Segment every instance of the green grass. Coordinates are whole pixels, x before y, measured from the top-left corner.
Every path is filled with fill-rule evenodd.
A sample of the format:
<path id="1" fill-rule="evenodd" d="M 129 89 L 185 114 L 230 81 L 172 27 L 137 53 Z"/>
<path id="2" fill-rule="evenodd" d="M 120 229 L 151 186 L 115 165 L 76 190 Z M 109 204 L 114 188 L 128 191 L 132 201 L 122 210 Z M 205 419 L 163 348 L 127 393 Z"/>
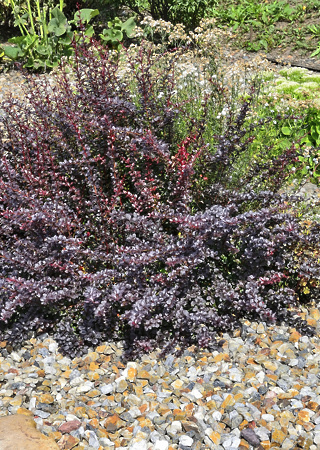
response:
<path id="1" fill-rule="evenodd" d="M 277 0 L 267 0 L 262 2 L 258 0 L 227 0 L 224 2 L 218 2 L 216 6 L 211 10 L 209 14 L 216 18 L 218 26 L 225 28 L 231 28 L 234 33 L 234 44 L 251 51 L 269 51 L 278 47 L 286 48 L 290 47 L 293 50 L 302 50 L 306 55 L 310 56 L 320 48 L 320 0 L 295 1 Z"/>

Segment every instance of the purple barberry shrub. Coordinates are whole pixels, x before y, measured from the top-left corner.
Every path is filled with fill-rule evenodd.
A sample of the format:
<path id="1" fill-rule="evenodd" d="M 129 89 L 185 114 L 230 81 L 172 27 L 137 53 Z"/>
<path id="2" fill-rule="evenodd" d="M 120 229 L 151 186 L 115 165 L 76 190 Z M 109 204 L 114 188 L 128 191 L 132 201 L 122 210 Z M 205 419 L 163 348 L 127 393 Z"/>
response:
<path id="1" fill-rule="evenodd" d="M 319 265 L 314 257 L 300 265 L 296 261 L 295 248 L 319 245 L 319 224 L 314 224 L 308 234 L 302 232 L 298 219 L 288 207 L 289 196 L 276 194 L 286 175 L 286 169 L 297 157 L 298 148 L 294 145 L 280 157 L 265 164 L 252 164 L 238 180 L 234 179 L 235 168 L 247 150 L 255 130 L 246 123 L 251 100 L 244 101 L 239 112 L 231 111 L 223 133 L 212 137 L 214 143 L 209 145 L 205 138 L 211 122 L 206 122 L 210 94 L 204 100 L 203 114 L 193 118 L 185 101 L 180 103 L 176 92 L 173 57 L 162 69 L 149 48 L 143 45 L 136 56 L 127 55 L 133 81 L 120 76 L 121 60 L 92 41 L 90 46 L 77 47 L 75 63 L 70 75 L 63 69 L 53 85 L 44 79 L 29 78 L 25 99 L 20 101 L 10 98 L 3 103 L 3 131 L 0 147 L 0 338 L 16 346 L 35 334 L 51 333 L 58 342 L 62 352 L 71 356 L 80 355 L 89 348 L 109 339 L 122 339 L 135 355 L 160 347 L 164 353 L 194 344 L 200 347 L 214 347 L 217 333 L 238 327 L 242 318 L 273 322 L 284 319 L 306 332 L 311 332 L 304 322 L 293 316 L 299 300 L 299 279 L 320 279 Z M 180 114 L 188 115 L 189 129 L 180 137 L 177 124 Z M 159 85 L 164 95 L 159 96 Z"/>

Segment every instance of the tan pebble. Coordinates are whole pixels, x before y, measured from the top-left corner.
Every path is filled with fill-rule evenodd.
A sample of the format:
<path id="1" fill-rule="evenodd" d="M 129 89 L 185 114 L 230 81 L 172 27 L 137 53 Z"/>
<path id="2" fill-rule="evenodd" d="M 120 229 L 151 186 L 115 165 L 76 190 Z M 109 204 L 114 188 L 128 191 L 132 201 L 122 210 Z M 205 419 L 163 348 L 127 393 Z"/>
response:
<path id="1" fill-rule="evenodd" d="M 235 402 L 241 401 L 243 398 L 243 394 L 240 392 L 238 392 L 234 397 Z"/>
<path id="2" fill-rule="evenodd" d="M 14 398 L 9 401 L 9 404 L 12 406 L 18 406 L 20 407 L 23 401 L 23 399 L 21 395 L 16 395 Z"/>
<path id="3" fill-rule="evenodd" d="M 120 375 L 120 374 L 119 370 L 117 366 L 113 364 L 111 370 L 112 368 L 112 370 L 115 374 Z"/>
<path id="4" fill-rule="evenodd" d="M 96 352 L 99 353 L 104 353 L 105 349 L 106 351 L 107 346 L 105 345 L 100 345 L 102 346 L 99 346 L 96 348 Z"/>
<path id="5" fill-rule="evenodd" d="M 315 327 L 316 329 L 317 324 L 317 320 L 309 317 L 307 320 L 307 324 L 312 327 Z"/>
<path id="6" fill-rule="evenodd" d="M 68 370 L 66 370 L 63 374 L 62 372 L 61 377 L 66 378 L 68 379 L 68 377 L 69 379 L 72 372 L 69 368 Z"/>
<path id="7" fill-rule="evenodd" d="M 104 429 L 100 426 L 95 430 L 95 431 L 98 437 L 98 438 L 107 437 L 108 437 L 109 433 Z"/>
<path id="8" fill-rule="evenodd" d="M 313 423 L 309 422 L 305 422 L 300 424 L 303 426 L 304 430 L 308 432 L 312 431 L 315 427 L 315 425 Z M 298 425 L 300 421 L 297 421 L 297 423 Z"/>
<path id="9" fill-rule="evenodd" d="M 219 445 L 221 439 L 221 435 L 218 432 L 214 431 L 210 428 L 209 428 L 205 430 L 205 433 L 209 438 L 215 445 Z"/>
<path id="10" fill-rule="evenodd" d="M 320 312 L 318 308 L 311 308 L 310 311 L 310 315 L 313 319 L 318 320 L 320 319 Z"/>
<path id="11" fill-rule="evenodd" d="M 92 371 L 99 369 L 99 364 L 98 364 L 95 362 L 91 362 L 89 365 L 89 370 Z"/>
<path id="12" fill-rule="evenodd" d="M 97 428 L 99 425 L 99 420 L 96 418 L 92 418 L 89 422 L 89 423 L 93 428 Z"/>
<path id="13" fill-rule="evenodd" d="M 285 393 L 282 393 L 278 394 L 278 398 L 281 399 L 291 399 L 298 395 L 299 393 L 300 392 L 295 389 L 289 389 L 289 391 Z"/>
<path id="14" fill-rule="evenodd" d="M 259 334 L 261 334 L 265 332 L 265 330 L 264 325 L 260 323 L 261 324 L 258 324 L 256 332 Z"/>
<path id="15" fill-rule="evenodd" d="M 275 429 L 272 433 L 272 441 L 277 443 L 282 444 L 282 443 L 286 437 L 286 433 L 285 435 L 281 430 Z"/>
<path id="16" fill-rule="evenodd" d="M 45 377 L 45 371 L 44 370 L 40 370 L 38 371 L 37 372 L 38 376 L 41 378 Z"/>
<path id="17" fill-rule="evenodd" d="M 88 364 L 92 362 L 94 362 L 98 360 L 100 355 L 99 354 L 98 352 L 89 352 L 87 356 L 84 358 L 84 362 L 87 364 Z"/>
<path id="18" fill-rule="evenodd" d="M 281 412 L 280 415 L 279 421 L 281 426 L 284 427 L 288 427 L 289 423 L 291 422 L 295 422 L 295 416 L 291 413 L 293 412 L 287 411 L 283 411 L 285 412 Z"/>
<path id="19" fill-rule="evenodd" d="M 48 436 L 49 437 L 55 440 L 55 441 L 59 441 L 61 439 L 62 435 L 62 433 L 58 431 L 53 431 L 49 433 Z"/>
<path id="20" fill-rule="evenodd" d="M 278 369 L 278 365 L 275 362 L 271 361 L 264 361 L 262 364 L 266 369 L 274 372 L 275 371 Z"/>
<path id="21" fill-rule="evenodd" d="M 100 375 L 96 372 L 88 372 L 87 377 L 90 381 L 96 381 L 100 379 Z"/>
<path id="22" fill-rule="evenodd" d="M 146 403 L 142 404 L 140 407 L 139 405 L 139 409 L 142 415 L 144 413 L 147 411 L 148 411 L 148 403 Z"/>
<path id="23" fill-rule="evenodd" d="M 88 418 L 92 419 L 93 418 L 97 417 L 98 416 L 98 412 L 92 409 L 88 409 L 87 412 Z"/>
<path id="24" fill-rule="evenodd" d="M 129 367 L 128 370 L 127 374 L 127 378 L 128 378 L 130 382 L 133 382 L 134 381 L 136 377 L 138 372 L 136 368 L 132 367 Z"/>
<path id="25" fill-rule="evenodd" d="M 255 367 L 256 363 L 256 360 L 254 358 L 250 357 L 249 357 L 246 362 L 248 366 L 250 365 L 254 365 Z"/>
<path id="26" fill-rule="evenodd" d="M 319 404 L 317 402 L 311 401 L 306 405 L 307 407 L 307 408 L 313 411 L 317 411 L 319 408 Z"/>
<path id="27" fill-rule="evenodd" d="M 149 372 L 145 370 L 139 370 L 137 374 L 137 378 L 140 379 L 149 380 L 150 376 L 151 376 Z"/>
<path id="28" fill-rule="evenodd" d="M 212 409 L 216 409 L 217 407 L 216 402 L 213 400 L 208 401 L 205 405 L 205 407 L 211 411 Z"/>
<path id="29" fill-rule="evenodd" d="M 134 388 L 135 394 L 138 396 L 142 396 L 143 394 L 143 388 L 140 386 L 133 385 L 135 386 L 133 386 Z"/>
<path id="30" fill-rule="evenodd" d="M 300 411 L 298 411 L 298 417 L 300 421 L 305 422 L 309 422 L 310 418 L 310 415 L 308 411 L 302 410 Z"/>
<path id="31" fill-rule="evenodd" d="M 113 432 L 125 426 L 126 423 L 122 420 L 120 419 L 118 415 L 115 414 L 111 416 L 107 417 L 103 423 L 103 427 L 109 432 Z"/>
<path id="32" fill-rule="evenodd" d="M 101 360 L 102 364 L 101 363 L 101 368 L 105 369 L 109 369 L 109 364 L 111 360 L 111 356 L 110 355 L 100 354 L 99 359 Z"/>
<path id="33" fill-rule="evenodd" d="M 80 418 L 84 416 L 84 414 L 87 418 L 86 412 L 86 408 L 81 406 L 82 407 L 75 407 L 73 412 L 74 414 L 75 415 Z"/>
<path id="34" fill-rule="evenodd" d="M 115 431 L 114 433 L 109 432 L 107 437 L 113 442 L 114 442 L 118 441 L 116 440 L 119 439 L 120 432 L 119 431 Z"/>
<path id="35" fill-rule="evenodd" d="M 278 376 L 277 375 L 272 373 L 269 373 L 265 375 L 270 379 L 274 381 L 277 381 L 278 380 Z"/>
<path id="36" fill-rule="evenodd" d="M 267 427 L 268 423 L 268 421 L 267 423 L 264 419 L 260 419 L 257 421 L 257 425 L 258 424 L 263 427 Z"/>
<path id="37" fill-rule="evenodd" d="M 62 450 L 70 450 L 74 448 L 80 441 L 79 439 L 71 435 L 63 435 L 59 441 L 58 442 L 59 448 Z"/>
<path id="38" fill-rule="evenodd" d="M 33 415 L 32 411 L 29 410 L 23 407 L 19 407 L 21 408 L 18 408 L 17 413 L 18 414 L 29 416 L 33 416 Z"/>
<path id="39" fill-rule="evenodd" d="M 213 358 L 214 362 L 219 362 L 221 361 L 230 362 L 230 358 L 228 354 L 226 353 L 220 353 Z"/>
<path id="40" fill-rule="evenodd" d="M 117 383 L 116 390 L 117 393 L 123 393 L 128 387 L 128 385 L 125 379 L 120 379 L 120 381 L 116 380 Z"/>
<path id="41" fill-rule="evenodd" d="M 229 394 L 222 403 L 220 407 L 224 409 L 230 406 L 232 406 L 236 403 L 232 395 Z"/>
<path id="42" fill-rule="evenodd" d="M 240 431 L 242 431 L 246 426 L 247 428 L 248 422 L 248 421 L 244 419 L 239 426 Z"/>
<path id="43" fill-rule="evenodd" d="M 54 402 L 54 399 L 52 395 L 50 394 L 43 394 L 41 395 L 40 395 L 38 399 L 40 403 L 51 404 Z"/>
<path id="44" fill-rule="evenodd" d="M 292 343 L 298 342 L 302 335 L 297 331 L 295 329 L 290 335 L 289 340 L 290 342 L 294 342 Z"/>
<path id="45" fill-rule="evenodd" d="M 167 413 L 172 411 L 166 406 L 168 405 L 163 404 L 159 404 L 159 405 L 156 411 L 161 415 L 165 415 Z"/>
<path id="46" fill-rule="evenodd" d="M 175 389 L 181 389 L 181 388 L 184 384 L 185 383 L 181 380 L 178 379 L 176 380 L 172 383 L 171 382 L 171 386 Z"/>
<path id="47" fill-rule="evenodd" d="M 251 379 L 251 378 L 255 378 L 256 373 L 252 371 L 249 371 L 245 373 L 244 381 L 247 381 Z"/>
<path id="48" fill-rule="evenodd" d="M 92 398 L 102 395 L 101 394 L 101 392 L 99 390 L 95 389 L 92 390 L 85 394 L 89 397 Z"/>
<path id="49" fill-rule="evenodd" d="M 248 450 L 250 449 L 250 445 L 245 440 L 241 439 L 240 444 L 238 448 L 238 450 Z"/>
<path id="50" fill-rule="evenodd" d="M 175 417 L 175 420 L 181 421 L 181 420 L 185 419 L 187 414 L 186 411 L 181 411 L 183 410 L 176 408 L 178 409 L 174 409 L 173 412 L 172 412 Z"/>
<path id="51" fill-rule="evenodd" d="M 193 413 L 195 407 L 193 403 L 190 403 L 186 405 L 184 409 L 186 411 L 187 415 L 187 416 L 191 416 Z"/>

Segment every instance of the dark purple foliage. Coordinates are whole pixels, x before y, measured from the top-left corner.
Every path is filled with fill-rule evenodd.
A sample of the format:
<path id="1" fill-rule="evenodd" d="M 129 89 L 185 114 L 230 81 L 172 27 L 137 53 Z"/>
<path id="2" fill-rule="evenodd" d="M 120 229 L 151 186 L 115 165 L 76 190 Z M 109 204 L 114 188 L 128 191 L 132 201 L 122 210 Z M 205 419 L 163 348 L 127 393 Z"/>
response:
<path id="1" fill-rule="evenodd" d="M 70 355 L 82 354 L 89 347 L 108 339 L 125 339 L 128 349 L 138 354 L 159 346 L 167 353 L 177 344 L 183 347 L 193 344 L 203 347 L 213 347 L 217 331 L 233 330 L 245 317 L 270 322 L 284 318 L 307 333 L 310 329 L 288 312 L 288 307 L 297 305 L 300 278 L 319 279 L 319 268 L 313 259 L 299 268 L 292 258 L 296 246 L 319 245 L 319 226 L 315 225 L 308 235 L 304 235 L 296 218 L 285 210 L 285 196 L 276 194 L 286 175 L 286 169 L 298 155 L 294 145 L 284 155 L 264 166 L 252 166 L 243 179 L 231 180 L 234 166 L 250 145 L 251 134 L 245 130 L 245 121 L 250 104 L 245 102 L 236 118 L 231 115 L 225 134 L 216 137 L 216 147 L 210 150 L 203 138 L 205 116 L 198 122 L 190 116 L 190 133 L 180 142 L 176 142 L 174 134 L 176 116 L 187 112 L 173 100 L 174 80 L 169 69 L 158 74 L 157 79 L 166 90 L 164 99 L 159 100 L 151 71 L 151 55 L 143 46 L 134 68 L 141 101 L 133 103 L 129 88 L 116 75 L 117 63 L 111 55 L 96 44 L 91 50 L 84 47 L 76 52 L 75 78 L 72 85 L 63 71 L 56 88 L 51 89 L 47 84 L 29 80 L 29 101 L 23 103 L 9 98 L 2 106 L 6 112 L 3 122 L 6 131 L 0 145 L 0 283 L 1 293 L 0 338 L 17 345 L 35 333 L 50 332 L 59 342 L 61 351 Z M 200 173 L 209 180 L 198 185 Z"/>

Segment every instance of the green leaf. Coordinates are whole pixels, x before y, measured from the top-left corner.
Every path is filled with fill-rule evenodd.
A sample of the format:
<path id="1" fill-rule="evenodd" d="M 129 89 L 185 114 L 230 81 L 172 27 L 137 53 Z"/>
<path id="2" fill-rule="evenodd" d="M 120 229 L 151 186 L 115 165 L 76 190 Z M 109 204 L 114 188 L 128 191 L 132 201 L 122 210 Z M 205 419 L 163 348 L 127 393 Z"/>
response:
<path id="1" fill-rule="evenodd" d="M 288 127 L 283 126 L 281 129 L 282 133 L 287 136 L 291 135 L 291 129 Z"/>
<path id="2" fill-rule="evenodd" d="M 135 21 L 133 17 L 132 17 L 127 20 L 127 21 L 122 24 L 122 30 L 126 32 L 127 36 L 130 37 L 136 25 Z"/>
<path id="3" fill-rule="evenodd" d="M 44 56 L 50 56 L 48 55 L 52 54 L 52 47 L 48 45 L 39 45 L 36 47 L 36 51 L 39 55 Z"/>
<path id="4" fill-rule="evenodd" d="M 85 31 L 85 35 L 87 38 L 91 38 L 94 34 L 94 30 L 93 26 L 89 26 Z"/>
<path id="5" fill-rule="evenodd" d="M 90 20 L 96 16 L 99 15 L 99 10 L 97 9 L 92 9 L 84 8 L 74 14 L 74 22 L 79 25 L 80 21 L 83 23 L 89 23 Z"/>
<path id="6" fill-rule="evenodd" d="M 67 46 L 71 44 L 73 40 L 74 33 L 72 31 L 68 31 L 66 34 L 59 38 L 58 43 L 59 41 L 59 44 L 65 45 Z"/>
<path id="7" fill-rule="evenodd" d="M 118 42 L 122 41 L 123 37 L 123 33 L 120 30 L 112 28 L 113 29 L 105 29 L 103 30 L 103 34 L 100 34 L 101 39 L 108 42 Z"/>
<path id="8" fill-rule="evenodd" d="M 18 59 L 19 56 L 22 56 L 21 51 L 18 46 L 4 46 L 3 49 L 5 56 L 6 56 L 11 59 L 14 60 Z"/>
<path id="9" fill-rule="evenodd" d="M 64 14 L 59 8 L 57 5 L 51 12 L 53 18 L 50 21 L 48 25 L 48 32 L 52 33 L 56 36 L 60 36 L 64 34 L 68 29 L 69 25 L 67 20 Z"/>
<path id="10" fill-rule="evenodd" d="M 316 51 L 311 54 L 311 57 L 313 57 L 319 54 L 320 52 L 320 48 L 319 46 L 317 50 L 316 48 Z"/>

